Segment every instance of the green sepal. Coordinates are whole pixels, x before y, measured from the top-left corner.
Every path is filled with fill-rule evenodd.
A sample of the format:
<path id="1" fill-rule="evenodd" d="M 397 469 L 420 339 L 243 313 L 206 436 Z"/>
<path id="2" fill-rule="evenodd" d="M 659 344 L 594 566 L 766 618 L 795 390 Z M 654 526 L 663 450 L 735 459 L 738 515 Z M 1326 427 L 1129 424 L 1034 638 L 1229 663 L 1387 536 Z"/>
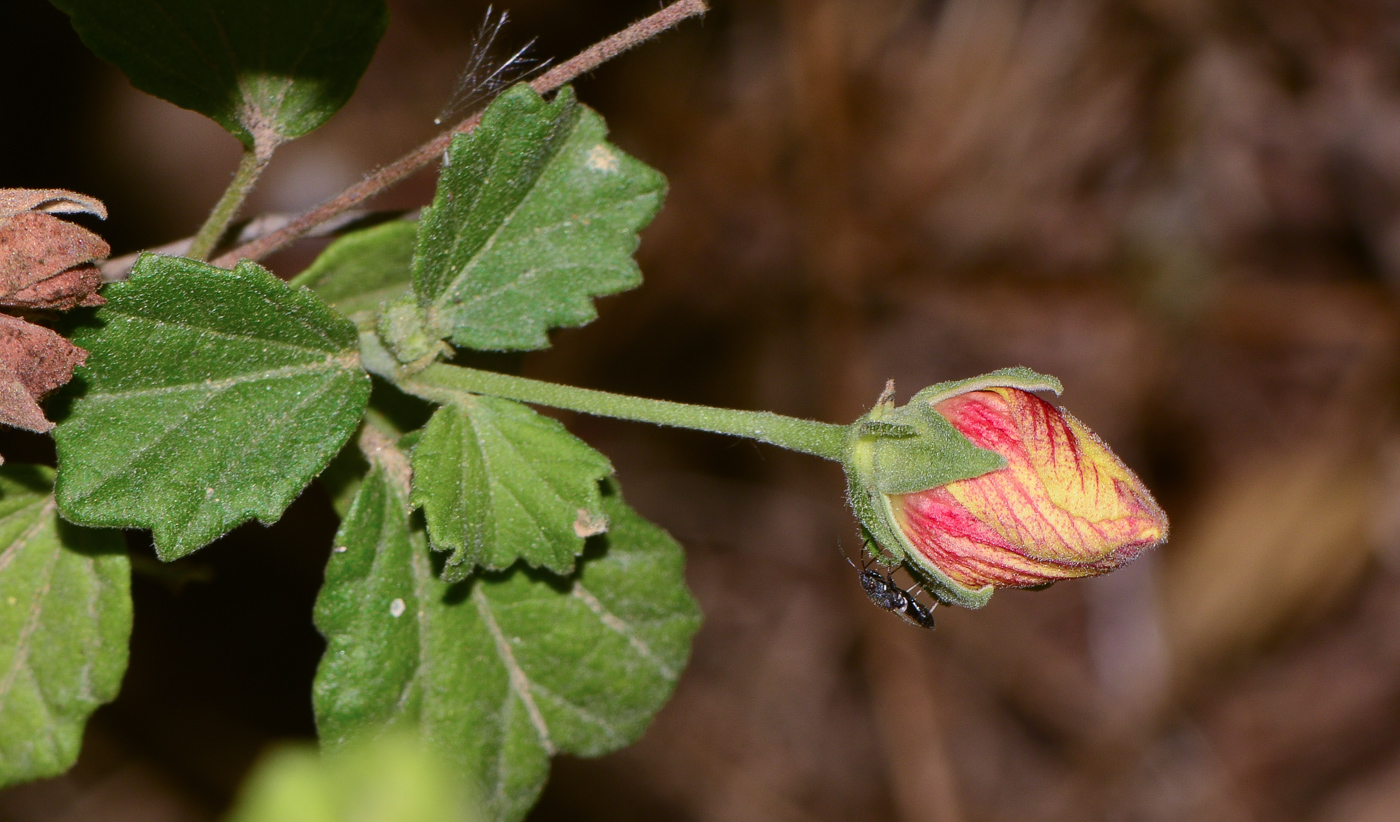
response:
<path id="1" fill-rule="evenodd" d="M 409 364 L 436 357 L 445 348 L 435 332 L 430 327 L 425 313 L 412 294 L 405 294 L 384 304 L 379 316 L 377 329 L 380 337 L 400 363 Z"/>
<path id="2" fill-rule="evenodd" d="M 1052 376 L 1042 374 L 1023 366 L 1002 369 L 968 379 L 942 382 L 919 391 L 911 399 L 911 403 L 918 401 L 934 404 L 948 398 L 973 391 L 999 387 L 1017 388 L 1028 392 L 1041 391 L 1050 391 L 1058 395 L 1064 391 L 1060 380 Z"/>
<path id="3" fill-rule="evenodd" d="M 914 430 L 914 435 L 875 436 L 872 449 L 874 487 L 883 494 L 908 494 L 944 485 L 959 480 L 975 477 L 1005 467 L 1005 460 L 996 453 L 974 445 L 931 406 L 924 402 L 913 401 L 908 405 L 895 410 L 885 419 L 902 428 Z"/>
<path id="4" fill-rule="evenodd" d="M 879 421 L 867 419 L 863 419 L 858 422 L 856 431 L 859 436 L 901 438 L 918 436 L 919 430 L 913 426 L 886 421 Z"/>

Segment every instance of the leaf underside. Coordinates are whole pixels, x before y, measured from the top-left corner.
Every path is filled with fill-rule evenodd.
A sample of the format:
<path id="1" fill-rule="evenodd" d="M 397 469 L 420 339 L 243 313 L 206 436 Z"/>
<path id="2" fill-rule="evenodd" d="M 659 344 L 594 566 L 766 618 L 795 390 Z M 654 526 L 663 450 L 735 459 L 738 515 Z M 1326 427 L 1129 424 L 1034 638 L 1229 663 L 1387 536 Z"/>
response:
<path id="1" fill-rule="evenodd" d="M 387 9 L 383 0 L 50 0 L 69 16 L 82 41 L 98 56 L 118 66 L 139 89 L 210 117 L 250 148 L 256 143 L 269 146 L 310 133 L 349 100 L 387 25 Z"/>
<path id="2" fill-rule="evenodd" d="M 417 223 L 397 220 L 347 234 L 330 244 L 307 269 L 289 282 L 292 286 L 305 285 L 336 310 L 349 317 L 361 312 L 373 312 L 384 302 L 398 297 L 409 289 L 411 279 L 410 268 L 417 237 Z"/>
<path id="3" fill-rule="evenodd" d="M 291 289 L 262 268 L 246 261 L 230 272 L 187 259 L 147 255 L 139 260 L 128 281 L 107 286 L 108 305 L 96 314 L 99 325 L 78 328 L 71 338 L 89 351 L 88 364 L 77 372 L 86 389 L 55 431 L 60 469 L 56 498 L 65 517 L 82 525 L 151 528 L 162 560 L 190 553 L 251 518 L 272 523 L 315 475 L 322 470 L 354 430 L 368 401 L 370 385 L 356 358 L 357 329 L 304 289 Z"/>
<path id="4" fill-rule="evenodd" d="M 478 565 L 494 570 L 509 568 L 518 558 L 561 574 L 570 572 L 587 536 L 606 529 L 598 483 L 612 471 L 607 458 L 568 432 L 562 424 L 514 401 L 487 397 L 442 406 L 429 422 L 413 452 L 413 504 L 423 507 L 432 548 L 452 552 L 444 573 L 449 582 L 462 579 Z"/>
<path id="5" fill-rule="evenodd" d="M 9 464 L 0 469 L 0 787 L 61 773 L 75 762 L 88 716 L 100 705 L 115 698 L 126 666 L 132 621 L 129 564 L 120 534 L 76 528 L 59 520 L 51 491 L 53 472 L 45 468 Z"/>
<path id="6" fill-rule="evenodd" d="M 521 820 L 544 785 L 550 755 L 563 752 L 592 757 L 634 741 L 669 696 L 686 659 L 700 617 L 682 579 L 682 552 L 668 534 L 635 514 L 608 484 L 602 505 L 612 524 L 607 535 L 593 538 L 577 572 L 567 578 L 518 568 L 449 585 L 437 576 L 422 532 L 411 527 L 404 498 L 377 467 L 368 475 L 340 529 L 316 607 L 316 624 L 329 642 L 314 684 L 314 702 L 322 744 L 330 750 L 393 726 L 416 730 L 477 785 L 478 795 L 496 820 Z"/>
<path id="7" fill-rule="evenodd" d="M 637 232 L 653 218 L 664 196 L 665 180 L 659 173 L 605 141 L 606 127 L 600 115 L 576 102 L 570 88 L 563 89 L 548 103 L 523 83 L 504 92 L 486 111 L 478 129 L 454 138 L 432 207 L 424 209 L 413 266 L 413 288 L 433 327 L 457 345 L 485 350 L 526 350 L 547 347 L 550 327 L 583 325 L 597 317 L 592 298 L 629 289 L 640 283 L 640 271 L 631 256 L 638 244 Z"/>

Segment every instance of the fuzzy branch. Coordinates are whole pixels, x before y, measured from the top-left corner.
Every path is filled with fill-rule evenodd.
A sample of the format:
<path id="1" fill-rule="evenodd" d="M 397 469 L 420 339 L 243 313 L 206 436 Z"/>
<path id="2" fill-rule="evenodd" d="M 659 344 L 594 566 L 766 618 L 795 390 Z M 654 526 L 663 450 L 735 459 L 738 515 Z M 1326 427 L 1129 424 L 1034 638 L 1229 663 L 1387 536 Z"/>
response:
<path id="1" fill-rule="evenodd" d="M 302 214 L 280 229 L 238 247 L 214 260 L 216 266 L 229 268 L 242 258 L 257 260 L 288 245 L 322 223 L 358 205 L 435 161 L 446 151 L 455 135 L 472 130 L 480 121 L 480 113 L 470 117 L 395 161 L 375 171 L 365 179 L 326 202 Z M 530 83 L 541 94 L 553 91 L 622 53 L 691 17 L 702 14 L 708 10 L 705 0 L 680 0 L 595 44 L 569 60 L 559 64 Z"/>

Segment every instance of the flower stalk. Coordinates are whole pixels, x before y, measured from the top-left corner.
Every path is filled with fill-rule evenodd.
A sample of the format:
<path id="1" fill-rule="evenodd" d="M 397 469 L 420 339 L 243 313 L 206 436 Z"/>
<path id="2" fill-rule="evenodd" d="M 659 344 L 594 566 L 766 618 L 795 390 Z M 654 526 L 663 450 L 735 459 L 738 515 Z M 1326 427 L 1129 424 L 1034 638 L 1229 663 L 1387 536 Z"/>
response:
<path id="1" fill-rule="evenodd" d="M 230 183 L 194 237 L 185 256 L 203 261 L 214 251 L 229 225 L 239 212 L 270 160 L 273 150 L 260 147 L 246 149 Z"/>
<path id="2" fill-rule="evenodd" d="M 764 412 L 724 409 L 620 395 L 431 361 L 438 352 L 388 351 L 373 332 L 362 335 L 362 362 L 409 393 L 436 403 L 467 403 L 480 394 L 601 416 L 744 437 L 843 463 L 849 483 L 848 497 L 870 550 L 883 565 L 904 565 L 939 601 L 974 608 L 984 605 L 997 587 L 1041 587 L 1057 580 L 1101 574 L 1115 569 L 1167 538 L 1167 518 L 1140 480 L 1084 424 L 1030 392 L 1061 390 L 1058 380 L 1019 367 L 971 379 L 934 385 L 917 393 L 905 407 L 894 405 L 892 384 L 867 415 L 849 425 L 833 425 Z"/>
<path id="3" fill-rule="evenodd" d="M 456 402 L 471 394 L 482 394 L 600 416 L 743 437 L 840 462 L 844 460 L 849 427 L 812 421 L 765 412 L 725 409 L 628 396 L 546 382 L 515 376 L 439 363 L 435 363 L 401 380 L 400 387 L 412 394 L 437 403 Z"/>

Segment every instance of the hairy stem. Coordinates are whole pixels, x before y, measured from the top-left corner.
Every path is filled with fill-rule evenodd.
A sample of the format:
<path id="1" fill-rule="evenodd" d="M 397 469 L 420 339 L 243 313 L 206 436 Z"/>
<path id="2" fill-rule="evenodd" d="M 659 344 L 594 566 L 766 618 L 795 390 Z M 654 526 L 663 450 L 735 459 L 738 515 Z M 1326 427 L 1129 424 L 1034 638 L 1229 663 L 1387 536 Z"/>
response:
<path id="1" fill-rule="evenodd" d="M 256 147 L 246 149 L 232 180 L 194 237 L 185 256 L 204 261 L 215 248 L 224 233 L 237 214 L 270 160 L 273 151 Z"/>
<path id="2" fill-rule="evenodd" d="M 238 247 L 214 260 L 219 267 L 230 267 L 243 258 L 257 260 L 288 245 L 318 225 L 374 196 L 435 161 L 446 151 L 455 135 L 473 130 L 480 122 L 480 113 L 471 116 L 395 161 L 375 171 L 362 181 L 301 215 L 282 228 Z M 593 70 L 614 57 L 691 17 L 701 14 L 708 10 L 705 0 L 679 0 L 589 48 L 567 61 L 558 65 L 530 83 L 540 95 L 555 90 L 581 75 Z"/>
<path id="3" fill-rule="evenodd" d="M 514 376 L 437 363 L 403 379 L 399 385 L 405 391 L 435 402 L 453 402 L 474 394 L 482 394 L 595 415 L 738 436 L 837 461 L 843 458 L 847 437 L 847 427 L 761 412 L 723 409 L 627 396 L 545 382 Z"/>

